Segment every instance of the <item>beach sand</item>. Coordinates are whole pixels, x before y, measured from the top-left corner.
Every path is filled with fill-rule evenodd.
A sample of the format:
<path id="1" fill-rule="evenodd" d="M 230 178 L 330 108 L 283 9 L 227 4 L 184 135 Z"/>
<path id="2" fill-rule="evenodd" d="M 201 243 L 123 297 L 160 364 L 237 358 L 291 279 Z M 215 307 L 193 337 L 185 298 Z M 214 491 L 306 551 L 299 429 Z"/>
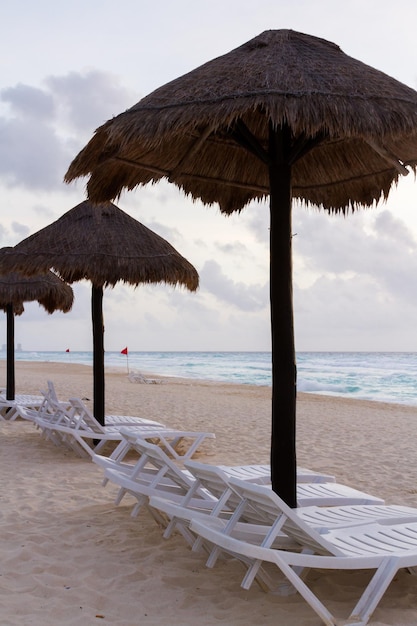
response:
<path id="1" fill-rule="evenodd" d="M 239 563 L 230 559 L 218 562 L 214 569 L 206 569 L 204 554 L 192 553 L 179 534 L 164 541 L 161 530 L 146 510 L 135 519 L 130 517 L 133 500 L 128 495 L 118 508 L 112 503 L 117 489 L 110 484 L 102 488 L 102 470 L 93 463 L 43 440 L 32 424 L 18 421 L 0 424 L 1 526 L 0 595 L 0 625 L 5 626 L 59 626 L 105 624 L 117 626 L 155 625 L 210 626 L 217 624 L 247 626 L 318 626 L 322 623 L 299 595 L 280 597 L 263 593 L 255 583 L 248 592 L 239 587 L 244 571 Z M 338 481 L 385 498 L 387 502 L 417 506 L 417 408 L 305 394 L 298 395 L 297 465 L 334 474 Z M 269 462 L 270 414 L 270 388 L 221 384 L 165 377 L 161 384 L 130 383 L 124 370 L 109 370 L 106 376 L 106 413 L 137 415 L 162 421 L 175 428 L 213 431 L 217 439 L 204 444 L 197 458 L 202 461 L 227 464 L 264 463 Z M 92 367 L 69 364 L 16 362 L 16 393 L 38 393 L 51 378 L 60 398 L 92 396 Z M 401 570 L 369 621 L 373 626 L 414 626 L 417 622 L 417 578 Z M 337 573 L 313 572 L 314 589 L 337 615 L 346 619 L 370 575 L 361 572 Z M 5 363 L 0 363 L 0 373 L 5 381 Z"/>

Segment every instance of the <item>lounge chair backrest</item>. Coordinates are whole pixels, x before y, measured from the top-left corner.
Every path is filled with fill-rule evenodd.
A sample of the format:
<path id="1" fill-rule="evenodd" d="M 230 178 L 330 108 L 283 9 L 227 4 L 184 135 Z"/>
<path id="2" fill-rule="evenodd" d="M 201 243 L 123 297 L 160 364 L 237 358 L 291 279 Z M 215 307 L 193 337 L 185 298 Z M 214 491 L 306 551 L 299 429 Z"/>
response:
<path id="1" fill-rule="evenodd" d="M 214 496 L 228 505 L 229 508 L 234 508 L 240 503 L 241 499 L 230 487 L 226 473 L 223 470 L 216 466 L 191 460 L 184 462 L 184 468 L 185 466 L 199 482 L 201 486 Z"/>
<path id="2" fill-rule="evenodd" d="M 59 402 L 53 382 L 49 380 L 47 380 L 48 391 L 48 395 L 51 400 L 55 402 Z"/>
<path id="3" fill-rule="evenodd" d="M 105 434 L 106 432 L 105 428 L 99 423 L 89 409 L 80 398 L 70 398 L 69 402 L 74 409 L 75 409 L 77 414 L 76 419 L 74 426 L 77 429 L 82 430 L 86 430 L 91 431 L 98 434 Z"/>
<path id="4" fill-rule="evenodd" d="M 227 475 L 227 468 L 223 469 L 212 465 L 191 461 L 186 461 L 184 465 L 201 483 L 205 488 L 218 498 L 223 498 L 223 502 L 227 502 L 227 506 L 232 509 L 241 508 L 242 495 L 239 489 L 235 489 L 232 477 Z M 249 498 L 241 514 L 241 519 L 247 522 L 254 524 L 272 525 L 280 514 L 275 503 L 271 503 L 268 498 L 265 498 L 262 507 L 252 506 Z M 271 492 L 270 486 L 265 486 L 265 490 Z M 229 488 L 229 494 L 225 493 L 226 488 Z M 241 481 L 245 485 L 248 481 Z"/>
<path id="5" fill-rule="evenodd" d="M 43 397 L 43 401 L 38 410 L 40 414 L 45 413 L 52 413 L 56 411 L 56 404 L 52 404 L 57 402 L 51 393 L 49 386 L 49 380 L 48 383 L 48 390 L 41 390 L 40 392 Z"/>
<path id="6" fill-rule="evenodd" d="M 311 548 L 315 553 L 322 554 L 326 554 L 343 555 L 343 552 L 337 550 L 334 545 L 326 541 L 325 536 L 321 534 L 310 526 L 297 516 L 295 509 L 291 509 L 270 487 L 262 485 L 258 485 L 237 479 L 231 478 L 229 482 L 231 486 L 240 496 L 245 502 L 245 510 L 243 515 L 246 519 L 249 510 L 257 511 L 264 517 L 264 521 L 272 525 L 276 520 L 278 516 L 284 516 L 281 527 L 283 531 L 305 547 Z"/>
<path id="7" fill-rule="evenodd" d="M 123 436 L 139 454 L 141 458 L 145 456 L 148 465 L 151 465 L 156 469 L 163 472 L 164 477 L 172 480 L 186 489 L 190 489 L 194 479 L 178 467 L 166 454 L 162 448 L 139 437 L 134 432 L 130 432 L 122 428 L 120 432 Z"/>
<path id="8" fill-rule="evenodd" d="M 37 411 L 37 417 L 42 420 L 49 423 L 58 424 L 69 426 L 74 422 L 74 417 L 75 409 L 69 410 L 65 407 L 56 399 L 51 395 L 49 389 L 46 391 L 40 391 L 44 398 L 44 399 L 41 405 Z"/>
<path id="9" fill-rule="evenodd" d="M 44 398 L 38 410 L 39 414 L 42 415 L 49 413 L 54 412 L 54 410 L 51 405 L 49 395 L 47 391 L 42 391 L 41 389 L 41 393 Z"/>

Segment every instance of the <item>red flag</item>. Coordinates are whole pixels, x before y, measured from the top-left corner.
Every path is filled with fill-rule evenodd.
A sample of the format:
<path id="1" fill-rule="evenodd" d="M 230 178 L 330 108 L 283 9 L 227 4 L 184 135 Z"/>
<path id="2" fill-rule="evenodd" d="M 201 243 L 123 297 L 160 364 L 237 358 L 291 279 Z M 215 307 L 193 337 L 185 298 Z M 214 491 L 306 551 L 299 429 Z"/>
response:
<path id="1" fill-rule="evenodd" d="M 70 351 L 69 347 L 68 349 L 67 347 L 66 352 L 69 353 Z"/>
<path id="2" fill-rule="evenodd" d="M 128 355 L 128 349 L 126 346 L 122 351 L 121 349 L 121 354 L 123 354 Z"/>

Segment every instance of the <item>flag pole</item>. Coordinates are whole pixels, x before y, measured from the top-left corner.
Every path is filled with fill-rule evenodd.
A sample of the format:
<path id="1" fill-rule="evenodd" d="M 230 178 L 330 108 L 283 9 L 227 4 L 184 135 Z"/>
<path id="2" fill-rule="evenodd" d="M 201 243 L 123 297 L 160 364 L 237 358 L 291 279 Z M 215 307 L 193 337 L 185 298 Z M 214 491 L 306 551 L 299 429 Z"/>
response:
<path id="1" fill-rule="evenodd" d="M 129 374 L 129 370 L 128 353 L 128 347 L 126 346 L 122 351 L 121 349 L 121 354 L 125 354 L 126 356 L 127 370 L 127 374 Z"/>

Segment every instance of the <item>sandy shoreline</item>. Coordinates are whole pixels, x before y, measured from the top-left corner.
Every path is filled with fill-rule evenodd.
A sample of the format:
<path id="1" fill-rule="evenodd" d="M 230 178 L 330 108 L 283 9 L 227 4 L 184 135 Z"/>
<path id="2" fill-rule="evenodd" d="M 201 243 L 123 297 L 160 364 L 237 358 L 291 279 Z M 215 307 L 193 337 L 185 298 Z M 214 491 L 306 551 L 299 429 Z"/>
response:
<path id="1" fill-rule="evenodd" d="M 130 518 L 131 500 L 118 507 L 113 506 L 114 487 L 101 488 L 102 473 L 98 467 L 42 440 L 31 423 L 0 423 L 0 470 L 2 477 L 1 505 L 0 622 L 3 626 L 111 624 L 119 626 L 177 624 L 186 626 L 218 624 L 312 626 L 321 622 L 299 596 L 283 598 L 265 594 L 254 584 L 249 592 L 240 589 L 241 566 L 232 560 L 219 563 L 213 571 L 205 568 L 203 555 L 192 554 L 179 535 L 165 542 L 159 529 L 146 511 L 136 519 Z M 298 464 L 334 474 L 342 482 L 385 498 L 387 502 L 417 506 L 417 415 L 416 407 L 301 394 L 298 399 L 297 438 Z M 109 370 L 106 379 L 106 412 L 135 415 L 161 420 L 175 428 L 215 431 L 216 441 L 205 444 L 198 458 L 206 462 L 234 464 L 269 462 L 270 388 L 220 384 L 173 378 L 156 385 L 130 383 L 124 371 Z M 51 377 L 60 397 L 92 397 L 92 368 L 71 364 L 16 362 L 16 392 L 37 394 Z M 400 572 L 371 619 L 371 625 L 408 626 L 417 623 L 416 577 Z M 347 617 L 368 575 L 360 573 L 329 575 L 319 573 L 315 584 L 338 615 Z M 5 362 L 1 362 L 0 373 L 5 381 Z"/>

